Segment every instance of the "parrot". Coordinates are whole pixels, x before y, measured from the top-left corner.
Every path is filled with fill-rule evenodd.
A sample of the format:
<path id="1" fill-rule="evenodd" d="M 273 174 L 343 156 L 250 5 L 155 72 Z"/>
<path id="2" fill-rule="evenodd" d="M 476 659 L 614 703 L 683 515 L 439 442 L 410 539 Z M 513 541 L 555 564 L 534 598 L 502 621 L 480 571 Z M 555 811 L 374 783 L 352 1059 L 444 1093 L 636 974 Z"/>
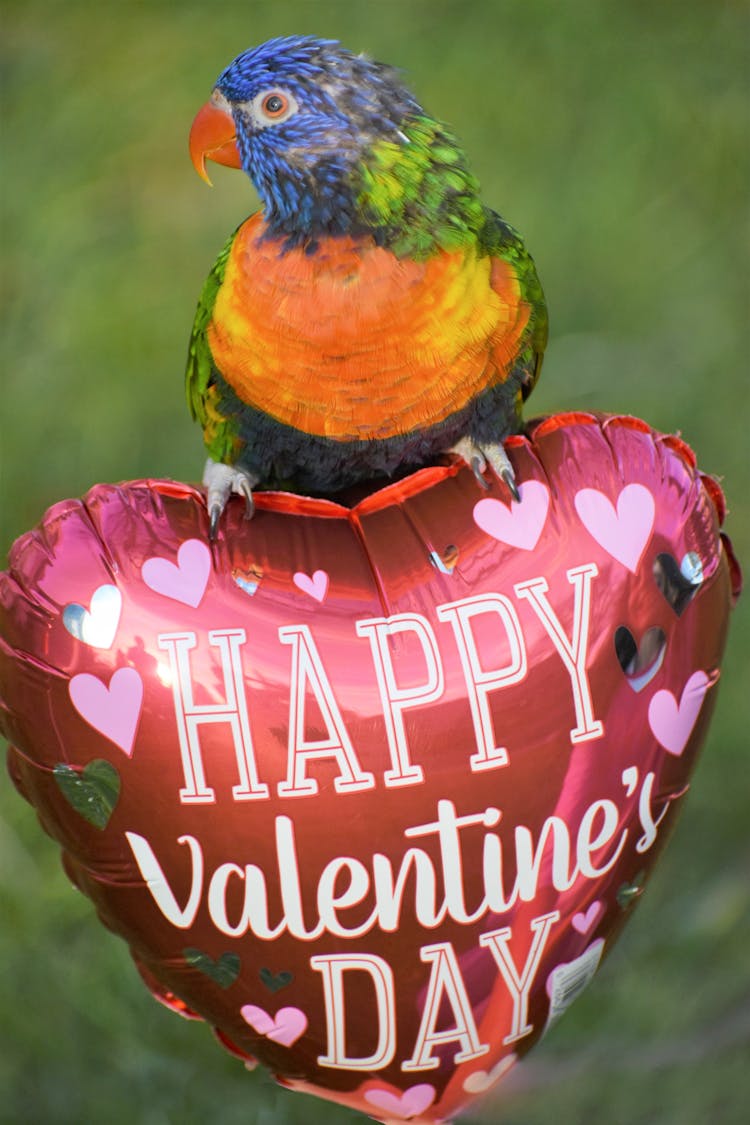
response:
<path id="1" fill-rule="evenodd" d="M 245 50 L 224 69 L 190 129 L 189 152 L 196 171 L 210 184 L 205 161 L 245 171 L 263 205 L 231 234 L 202 287 L 190 339 L 185 385 L 189 408 L 202 429 L 208 457 L 203 475 L 212 540 L 230 495 L 244 496 L 247 518 L 254 513 L 253 489 L 274 487 L 326 496 L 372 479 L 394 480 L 450 453 L 464 459 L 485 489 L 488 471 L 504 482 L 515 502 L 520 497 L 502 439 L 521 429 L 521 406 L 538 379 L 548 333 L 547 308 L 535 265 L 519 234 L 481 199 L 479 184 L 453 131 L 425 110 L 405 85 L 399 70 L 329 39 L 286 35 Z"/>

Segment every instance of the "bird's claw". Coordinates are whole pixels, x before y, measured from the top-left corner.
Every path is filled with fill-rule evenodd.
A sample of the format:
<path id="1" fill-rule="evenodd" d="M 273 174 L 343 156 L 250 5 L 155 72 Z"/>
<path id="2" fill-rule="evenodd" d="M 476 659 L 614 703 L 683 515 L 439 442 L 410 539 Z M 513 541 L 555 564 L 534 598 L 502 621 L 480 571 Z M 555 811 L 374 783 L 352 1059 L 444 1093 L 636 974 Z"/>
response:
<path id="1" fill-rule="evenodd" d="M 202 481 L 207 490 L 207 505 L 209 516 L 209 535 L 211 540 L 216 540 L 220 520 L 229 497 L 233 493 L 243 496 L 245 500 L 245 518 L 249 520 L 253 516 L 255 508 L 252 488 L 259 481 L 253 475 L 237 467 L 221 463 L 208 458 L 205 466 Z"/>
<path id="2" fill-rule="evenodd" d="M 484 477 L 483 473 L 486 467 L 486 462 L 483 457 L 474 456 L 470 462 L 470 466 L 477 482 L 486 492 L 491 487 Z"/>
<path id="3" fill-rule="evenodd" d="M 209 506 L 209 537 L 212 542 L 217 538 L 219 524 L 222 512 L 221 504 L 215 503 Z"/>
<path id="4" fill-rule="evenodd" d="M 521 497 L 519 490 L 516 484 L 514 475 L 512 469 L 505 469 L 500 472 L 501 479 L 504 481 L 510 492 L 513 499 L 516 503 L 520 503 Z"/>
<path id="5" fill-rule="evenodd" d="M 239 485 L 240 490 L 245 499 L 245 511 L 244 518 L 248 521 L 253 518 L 255 511 L 255 503 L 250 478 L 243 474 L 242 478 Z"/>
<path id="6" fill-rule="evenodd" d="M 521 498 L 515 479 L 514 471 L 501 443 L 491 443 L 482 447 L 478 445 L 469 437 L 464 437 L 450 450 L 464 459 L 470 466 L 477 481 L 483 489 L 487 490 L 489 485 L 483 475 L 489 463 L 493 471 L 505 484 L 515 502 L 520 502 Z"/>

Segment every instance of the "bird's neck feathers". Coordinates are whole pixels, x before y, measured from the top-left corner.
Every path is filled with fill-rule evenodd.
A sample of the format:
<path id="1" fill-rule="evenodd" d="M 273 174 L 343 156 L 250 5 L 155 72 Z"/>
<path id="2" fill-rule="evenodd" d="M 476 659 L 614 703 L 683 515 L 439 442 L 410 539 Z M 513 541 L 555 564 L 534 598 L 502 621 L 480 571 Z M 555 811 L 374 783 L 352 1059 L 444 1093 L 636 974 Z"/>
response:
<path id="1" fill-rule="evenodd" d="M 377 141 L 360 169 L 360 181 L 357 202 L 358 213 L 379 241 L 399 256 L 427 258 L 439 250 L 456 250 L 476 240 L 485 220 L 484 209 L 479 197 L 479 183 L 467 167 L 464 154 L 454 137 L 443 124 L 426 117 L 417 117 L 408 122 L 396 141 Z"/>
<path id="2" fill-rule="evenodd" d="M 313 253 L 320 239 L 342 235 L 367 236 L 400 257 L 427 259 L 442 250 L 453 251 L 475 242 L 486 220 L 477 180 L 467 168 L 463 151 L 445 126 L 425 116 L 412 116 L 391 136 L 377 137 L 360 150 L 343 149 L 312 164 L 290 160 L 287 152 L 277 165 L 268 153 L 261 169 L 256 165 L 256 184 L 263 200 L 268 236 L 283 239 L 286 248 L 305 246 Z"/>

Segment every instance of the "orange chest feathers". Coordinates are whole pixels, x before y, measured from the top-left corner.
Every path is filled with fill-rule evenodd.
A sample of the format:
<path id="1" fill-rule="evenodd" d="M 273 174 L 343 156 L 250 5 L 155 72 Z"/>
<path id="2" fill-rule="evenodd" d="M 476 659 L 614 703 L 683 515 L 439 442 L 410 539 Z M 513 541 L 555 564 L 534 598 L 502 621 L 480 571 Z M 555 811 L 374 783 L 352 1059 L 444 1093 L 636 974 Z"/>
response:
<path id="1" fill-rule="evenodd" d="M 297 248 L 282 253 L 279 241 L 261 238 L 264 223 L 258 214 L 241 226 L 231 250 L 208 330 L 209 343 L 218 370 L 240 399 L 282 422 L 312 434 L 336 439 L 385 438 L 436 423 L 458 410 L 486 388 L 508 377 L 529 312 L 509 263 L 471 251 L 440 254 L 422 263 L 400 258 L 369 241 L 340 237 L 321 243 L 313 254 Z"/>

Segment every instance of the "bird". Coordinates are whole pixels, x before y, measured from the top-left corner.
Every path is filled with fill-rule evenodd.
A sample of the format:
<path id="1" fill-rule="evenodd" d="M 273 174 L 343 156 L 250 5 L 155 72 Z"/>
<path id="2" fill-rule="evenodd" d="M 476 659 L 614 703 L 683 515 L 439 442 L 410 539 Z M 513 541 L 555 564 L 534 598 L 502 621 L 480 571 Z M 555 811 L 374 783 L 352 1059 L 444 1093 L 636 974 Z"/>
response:
<path id="1" fill-rule="evenodd" d="M 452 453 L 468 463 L 485 489 L 493 471 L 517 502 L 520 494 L 502 440 L 521 428 L 521 406 L 538 379 L 548 332 L 547 307 L 535 265 L 519 233 L 482 201 L 478 182 L 452 129 L 426 111 L 407 87 L 399 70 L 330 39 L 285 35 L 242 52 L 224 69 L 190 129 L 189 150 L 196 171 L 210 184 L 205 161 L 245 171 L 262 205 L 233 231 L 207 277 L 199 299 L 189 345 L 186 386 L 189 409 L 202 428 L 208 456 L 204 472 L 211 539 L 216 537 L 224 507 L 233 492 L 244 497 L 248 519 L 253 514 L 255 489 L 276 487 L 326 497 L 365 481 L 392 480 Z"/>

